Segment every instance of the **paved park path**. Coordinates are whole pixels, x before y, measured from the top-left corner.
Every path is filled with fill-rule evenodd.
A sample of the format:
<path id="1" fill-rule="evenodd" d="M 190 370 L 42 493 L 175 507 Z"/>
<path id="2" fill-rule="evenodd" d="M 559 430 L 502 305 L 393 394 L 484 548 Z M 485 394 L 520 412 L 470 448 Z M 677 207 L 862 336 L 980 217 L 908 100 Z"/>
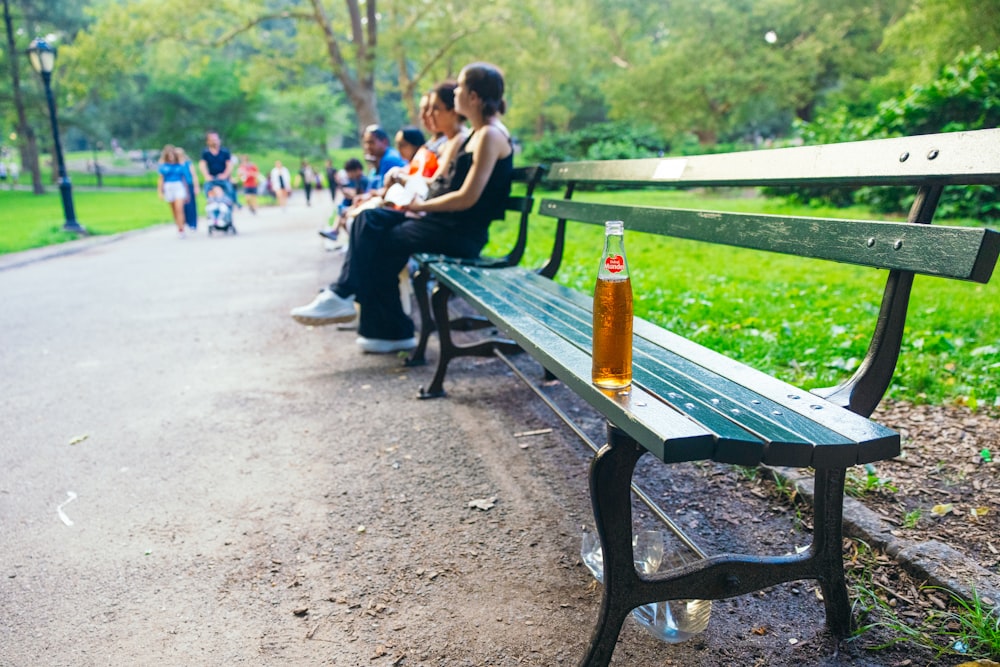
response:
<path id="1" fill-rule="evenodd" d="M 527 541 L 574 563 L 579 510 L 587 511 L 585 479 L 573 480 L 576 508 L 539 521 L 536 508 L 555 504 L 546 486 L 524 465 L 494 458 L 492 441 L 506 438 L 505 454 L 519 456 L 512 434 L 539 426 L 531 415 L 492 414 L 488 405 L 503 388 L 487 379 L 476 395 L 449 401 L 416 401 L 414 396 L 434 368 L 403 369 L 397 358 L 359 354 L 351 331 L 298 326 L 286 314 L 335 276 L 340 262 L 315 233 L 334 207 L 323 191 L 309 209 L 296 197 L 286 211 L 237 212 L 238 235 L 178 239 L 170 224 L 114 239 L 96 238 L 1 258 L 0 283 L 3 305 L 0 348 L 0 665 L 94 665 L 368 664 L 372 656 L 407 664 L 500 664 L 548 646 L 546 659 L 580 654 L 596 600 L 592 595 L 563 622 L 546 626 L 546 617 L 589 581 L 581 567 L 562 568 L 517 582 L 517 569 L 482 560 L 486 540 L 500 541 L 503 561 Z M 500 497 L 493 511 L 469 510 L 469 500 Z M 494 628 L 476 640 L 477 626 Z M 521 555 L 529 563 L 541 548 Z M 467 452 L 469 442 L 487 453 Z"/>

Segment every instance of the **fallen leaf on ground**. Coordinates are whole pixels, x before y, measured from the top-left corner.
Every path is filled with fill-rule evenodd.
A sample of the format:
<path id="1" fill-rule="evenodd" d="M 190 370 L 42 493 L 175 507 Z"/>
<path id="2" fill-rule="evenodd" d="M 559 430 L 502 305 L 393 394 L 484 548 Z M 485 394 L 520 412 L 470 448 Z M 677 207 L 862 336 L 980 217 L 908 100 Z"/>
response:
<path id="1" fill-rule="evenodd" d="M 489 498 L 485 498 L 470 500 L 467 507 L 486 511 L 493 508 L 497 499 L 496 497 L 491 497 Z"/>
<path id="2" fill-rule="evenodd" d="M 940 504 L 933 506 L 930 512 L 936 516 L 944 516 L 948 514 L 953 511 L 953 506 L 950 502 L 946 504 Z"/>
<path id="3" fill-rule="evenodd" d="M 74 437 L 69 441 L 68 445 L 75 445 L 80 443 L 88 439 L 89 435 L 85 434 L 83 435 L 79 435 Z"/>

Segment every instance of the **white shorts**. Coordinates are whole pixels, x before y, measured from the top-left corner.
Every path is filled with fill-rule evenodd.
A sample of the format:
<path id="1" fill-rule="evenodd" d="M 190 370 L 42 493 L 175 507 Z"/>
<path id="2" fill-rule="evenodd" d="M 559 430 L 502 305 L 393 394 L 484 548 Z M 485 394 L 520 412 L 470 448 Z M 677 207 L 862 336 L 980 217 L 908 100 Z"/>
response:
<path id="1" fill-rule="evenodd" d="M 164 198 L 166 202 L 171 203 L 178 200 L 183 201 L 187 199 L 187 187 L 185 183 L 181 181 L 164 182 Z"/>

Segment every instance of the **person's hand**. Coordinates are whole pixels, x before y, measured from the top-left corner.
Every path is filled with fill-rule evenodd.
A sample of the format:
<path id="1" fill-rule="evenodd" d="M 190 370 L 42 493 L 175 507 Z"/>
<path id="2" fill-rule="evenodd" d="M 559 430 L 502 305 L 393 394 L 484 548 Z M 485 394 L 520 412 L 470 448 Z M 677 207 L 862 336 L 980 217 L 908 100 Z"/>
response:
<path id="1" fill-rule="evenodd" d="M 391 167 L 386 173 L 384 179 L 384 185 L 387 187 L 396 182 L 405 183 L 405 179 L 402 167 Z"/>
<path id="2" fill-rule="evenodd" d="M 405 211 L 409 217 L 421 217 L 426 214 L 426 208 L 423 200 L 419 198 L 414 198 L 410 203 L 402 207 L 401 210 Z"/>

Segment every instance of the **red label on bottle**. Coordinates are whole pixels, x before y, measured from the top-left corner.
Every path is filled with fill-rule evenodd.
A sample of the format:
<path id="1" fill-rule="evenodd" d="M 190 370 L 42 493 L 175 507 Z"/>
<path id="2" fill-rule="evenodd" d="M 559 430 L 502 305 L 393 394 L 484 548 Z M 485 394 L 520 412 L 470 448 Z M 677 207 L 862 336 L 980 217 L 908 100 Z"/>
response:
<path id="1" fill-rule="evenodd" d="M 618 273 L 624 270 L 624 258 L 620 255 L 611 255 L 605 258 L 605 268 L 612 273 Z"/>

